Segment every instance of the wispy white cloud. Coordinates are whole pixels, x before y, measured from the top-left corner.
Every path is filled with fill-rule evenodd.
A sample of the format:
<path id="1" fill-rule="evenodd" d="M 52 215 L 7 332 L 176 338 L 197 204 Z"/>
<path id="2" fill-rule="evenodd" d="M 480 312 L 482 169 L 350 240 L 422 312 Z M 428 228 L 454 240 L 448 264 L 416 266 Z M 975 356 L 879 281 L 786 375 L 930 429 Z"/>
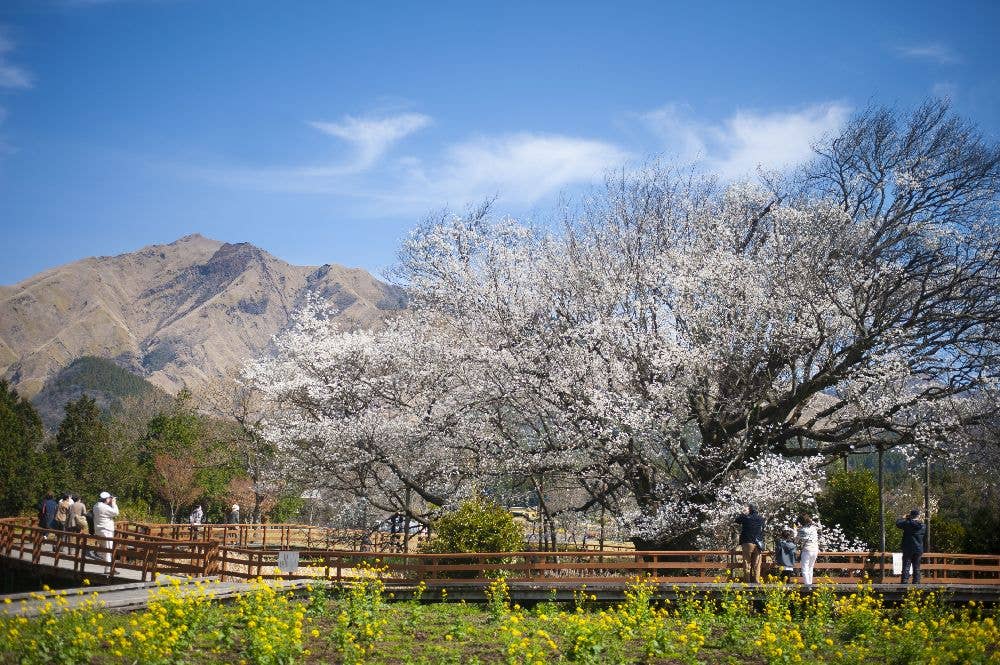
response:
<path id="1" fill-rule="evenodd" d="M 606 141 L 561 135 L 524 132 L 473 138 L 445 145 L 420 157 L 409 155 L 387 160 L 386 155 L 392 144 L 431 122 L 425 115 L 409 114 L 380 120 L 349 118 L 337 123 L 310 123 L 316 128 L 353 144 L 356 153 L 352 161 L 298 167 L 263 169 L 198 169 L 198 175 L 231 184 L 265 190 L 328 194 L 340 197 L 343 204 L 362 214 L 418 214 L 445 206 L 459 208 L 496 194 L 509 206 L 530 205 L 569 186 L 591 182 L 601 177 L 607 169 L 620 165 L 631 156 L 623 149 Z"/>
<path id="2" fill-rule="evenodd" d="M 936 97 L 944 99 L 955 100 L 958 94 L 958 86 L 951 82 L 937 82 L 931 86 L 931 94 Z"/>
<path id="3" fill-rule="evenodd" d="M 961 57 L 952 49 L 943 43 L 933 42 L 934 43 L 916 44 L 896 47 L 895 51 L 897 55 L 904 58 L 929 61 L 940 65 L 953 64 L 957 64 L 961 62 Z"/>
<path id="4" fill-rule="evenodd" d="M 480 137 L 448 146 L 440 158 L 428 164 L 417 162 L 406 163 L 399 183 L 401 191 L 407 199 L 430 204 L 460 206 L 495 193 L 508 205 L 531 205 L 569 186 L 594 181 L 610 168 L 620 165 L 630 157 L 628 153 L 612 143 L 591 139 L 560 135 L 523 132 L 492 137 Z"/>
<path id="5" fill-rule="evenodd" d="M 422 152 L 392 155 L 397 142 L 431 123 L 427 116 L 415 114 L 375 117 L 348 117 L 336 122 L 314 122 L 309 125 L 328 135 L 347 142 L 353 149 L 352 158 L 313 165 L 258 169 L 222 168 L 198 171 L 204 177 L 254 189 L 324 194 L 337 197 L 339 205 L 359 214 L 417 214 L 445 206 L 459 208 L 497 193 L 506 206 L 523 207 L 532 206 L 565 189 L 597 181 L 608 171 L 637 157 L 615 141 L 553 133 L 519 132 L 471 137 Z M 660 138 L 662 149 L 676 154 L 682 161 L 699 161 L 725 179 L 753 176 L 759 167 L 773 171 L 796 165 L 811 157 L 813 142 L 841 128 L 851 110 L 843 104 L 831 102 L 789 111 L 773 112 L 739 111 L 717 124 L 695 119 L 690 112 L 674 104 L 638 116 L 642 125 Z"/>
<path id="6" fill-rule="evenodd" d="M 356 189 L 358 181 L 365 173 L 375 169 L 398 141 L 432 123 L 430 116 L 412 113 L 390 116 L 345 117 L 338 122 L 308 122 L 309 126 L 328 136 L 335 137 L 349 144 L 349 154 L 342 158 L 306 165 L 259 168 L 200 167 L 193 170 L 196 175 L 217 181 L 264 190 L 316 193 L 327 193 L 339 191 L 345 188 Z"/>
<path id="7" fill-rule="evenodd" d="M 673 104 L 640 115 L 641 120 L 663 143 L 664 148 L 683 161 L 697 161 L 726 180 L 751 175 L 759 168 L 767 170 L 783 170 L 808 160 L 812 155 L 812 146 L 817 140 L 838 130 L 848 118 L 851 109 L 842 103 L 828 102 L 791 111 L 763 112 L 740 110 L 717 124 L 691 118 L 689 109 Z"/>
<path id="8" fill-rule="evenodd" d="M 424 114 L 408 113 L 399 115 L 384 117 L 357 117 L 347 116 L 338 122 L 309 122 L 311 126 L 324 133 L 341 139 L 351 144 L 355 152 L 351 162 L 330 167 L 321 167 L 320 172 L 314 175 L 329 175 L 331 169 L 336 173 L 363 171 L 368 169 L 378 162 L 395 143 L 430 124 L 432 119 Z"/>
<path id="9" fill-rule="evenodd" d="M 24 89 L 32 87 L 32 78 L 28 71 L 22 67 L 9 62 L 7 55 L 14 50 L 14 43 L 9 37 L 5 29 L 0 25 L 0 88 L 5 88 Z"/>

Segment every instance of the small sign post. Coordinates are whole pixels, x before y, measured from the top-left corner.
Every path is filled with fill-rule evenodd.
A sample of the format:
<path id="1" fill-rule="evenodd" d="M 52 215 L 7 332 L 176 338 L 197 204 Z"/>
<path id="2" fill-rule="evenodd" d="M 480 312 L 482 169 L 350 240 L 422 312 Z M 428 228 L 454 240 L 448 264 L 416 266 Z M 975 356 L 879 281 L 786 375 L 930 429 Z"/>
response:
<path id="1" fill-rule="evenodd" d="M 903 555 L 899 552 L 892 552 L 892 574 L 897 576 L 902 574 L 903 563 L 902 559 Z"/>
<path id="2" fill-rule="evenodd" d="M 299 565 L 299 552 L 291 550 L 283 550 L 278 552 L 277 559 L 277 567 L 282 573 L 289 574 L 295 572 Z"/>

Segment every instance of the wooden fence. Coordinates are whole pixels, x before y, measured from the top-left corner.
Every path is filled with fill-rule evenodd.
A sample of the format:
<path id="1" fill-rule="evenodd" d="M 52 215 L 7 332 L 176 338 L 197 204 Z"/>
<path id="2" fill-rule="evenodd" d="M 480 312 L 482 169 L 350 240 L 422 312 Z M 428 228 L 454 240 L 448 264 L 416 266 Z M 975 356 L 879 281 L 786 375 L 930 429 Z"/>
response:
<path id="1" fill-rule="evenodd" d="M 96 565 L 101 569 L 100 575 L 110 578 L 127 576 L 143 581 L 154 580 L 158 574 L 174 575 L 201 576 L 214 574 L 220 544 L 214 541 L 186 541 L 166 539 L 126 530 L 117 531 L 112 539 L 101 536 L 44 529 L 13 520 L 0 520 L 0 557 L 42 568 L 49 568 L 84 578 Z M 122 571 L 133 571 L 130 576 Z"/>
<path id="2" fill-rule="evenodd" d="M 246 548 L 275 548 L 282 549 L 297 548 L 381 552 L 403 552 L 404 534 L 384 531 L 368 531 L 357 529 L 338 529 L 306 525 L 288 524 L 205 524 L 199 525 L 126 522 L 124 527 L 130 530 L 173 540 L 214 540 L 227 547 Z M 415 534 L 409 538 L 409 547 L 412 551 L 424 540 L 424 536 Z"/>
<path id="3" fill-rule="evenodd" d="M 321 550 L 299 550 L 299 569 L 289 576 L 277 571 L 277 552 L 234 548 L 227 548 L 220 556 L 217 574 L 233 578 L 262 577 L 266 579 L 313 577 L 338 581 L 356 576 L 360 567 L 365 565 L 382 569 L 384 579 L 399 581 L 424 581 L 429 585 L 485 583 L 502 570 L 510 581 L 526 582 L 588 584 L 619 581 L 639 577 L 660 583 L 718 582 L 742 578 L 742 557 L 735 551 L 589 552 L 538 552 L 451 554 L 393 554 L 375 557 L 370 554 Z M 924 583 L 1000 585 L 1000 555 L 935 554 L 925 555 L 922 570 Z M 885 581 L 892 581 L 892 553 L 821 552 L 815 568 L 816 580 L 827 579 L 837 584 L 882 579 L 884 561 Z"/>
<path id="4" fill-rule="evenodd" d="M 218 575 L 224 578 L 312 578 L 341 581 L 356 577 L 363 566 L 376 568 L 387 581 L 414 582 L 423 580 L 429 585 L 484 583 L 502 571 L 513 581 L 580 584 L 618 582 L 639 576 L 660 583 L 715 582 L 741 578 L 742 560 L 736 551 L 605 551 L 450 554 L 378 553 L 333 548 L 320 528 L 294 525 L 210 525 L 198 526 L 123 524 L 113 539 L 36 528 L 18 519 L 0 520 L 0 556 L 39 566 L 55 567 L 82 575 L 86 565 L 97 563 L 86 556 L 87 550 L 109 558 L 106 575 L 114 577 L 116 571 L 130 570 L 141 580 L 154 579 L 157 574 L 202 576 Z M 1000 585 L 1000 556 L 932 553 L 923 556 L 923 582 L 938 584 Z M 821 552 L 816 564 L 816 579 L 828 579 L 837 583 L 852 583 L 867 579 L 893 581 L 891 553 L 849 552 Z M 292 549 L 299 553 L 299 567 L 289 575 L 277 570 L 279 552 Z"/>

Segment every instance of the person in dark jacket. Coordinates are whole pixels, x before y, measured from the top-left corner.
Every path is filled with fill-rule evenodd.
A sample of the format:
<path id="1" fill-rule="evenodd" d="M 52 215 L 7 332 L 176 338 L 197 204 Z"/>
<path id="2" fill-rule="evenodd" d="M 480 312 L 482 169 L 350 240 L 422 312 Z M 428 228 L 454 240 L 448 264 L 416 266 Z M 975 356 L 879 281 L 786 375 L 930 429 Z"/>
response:
<path id="1" fill-rule="evenodd" d="M 788 581 L 793 577 L 797 551 L 793 531 L 787 528 L 782 531 L 781 537 L 776 543 L 774 558 L 774 564 L 778 569 L 778 574 L 783 580 Z"/>
<path id="2" fill-rule="evenodd" d="M 741 526 L 739 542 L 742 549 L 744 569 L 744 579 L 748 582 L 759 583 L 764 534 L 765 520 L 758 512 L 755 504 L 749 504 L 744 512 L 735 518 L 735 522 Z"/>
<path id="3" fill-rule="evenodd" d="M 902 540 L 903 565 L 902 570 L 901 583 L 906 584 L 910 577 L 910 571 L 912 567 L 912 579 L 914 584 L 920 583 L 921 578 L 920 567 L 920 562 L 923 552 L 924 539 L 926 532 L 926 525 L 918 519 L 920 513 L 919 509 L 913 509 L 907 516 L 896 521 L 895 525 L 903 531 Z"/>
<path id="4" fill-rule="evenodd" d="M 58 503 L 54 496 L 53 492 L 47 492 L 40 505 L 39 516 L 39 527 L 47 529 L 52 529 L 58 507 Z"/>

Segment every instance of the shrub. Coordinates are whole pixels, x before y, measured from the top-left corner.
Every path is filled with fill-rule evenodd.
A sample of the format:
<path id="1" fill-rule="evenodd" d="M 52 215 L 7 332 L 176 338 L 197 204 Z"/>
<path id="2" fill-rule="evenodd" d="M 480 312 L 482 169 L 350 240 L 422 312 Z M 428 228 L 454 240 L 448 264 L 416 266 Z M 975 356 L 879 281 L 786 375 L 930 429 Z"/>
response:
<path id="1" fill-rule="evenodd" d="M 935 514 L 930 518 L 930 544 L 932 552 L 964 552 L 967 534 L 965 527 L 958 520 Z"/>
<path id="2" fill-rule="evenodd" d="M 495 502 L 482 498 L 476 498 L 463 503 L 454 511 L 445 515 L 433 522 L 432 529 L 436 536 L 423 547 L 424 551 L 434 553 L 497 552 L 506 552 L 517 551 L 523 548 L 524 536 L 522 527 L 516 523 L 510 512 Z"/>
<path id="3" fill-rule="evenodd" d="M 873 548 L 878 548 L 880 541 L 878 502 L 878 484 L 873 473 L 866 469 L 850 471 L 842 471 L 832 474 L 828 479 L 825 490 L 817 497 L 817 507 L 824 523 L 839 525 L 846 537 L 863 541 Z M 886 511 L 886 546 L 888 551 L 898 550 L 902 532 L 893 525 L 897 517 Z"/>

